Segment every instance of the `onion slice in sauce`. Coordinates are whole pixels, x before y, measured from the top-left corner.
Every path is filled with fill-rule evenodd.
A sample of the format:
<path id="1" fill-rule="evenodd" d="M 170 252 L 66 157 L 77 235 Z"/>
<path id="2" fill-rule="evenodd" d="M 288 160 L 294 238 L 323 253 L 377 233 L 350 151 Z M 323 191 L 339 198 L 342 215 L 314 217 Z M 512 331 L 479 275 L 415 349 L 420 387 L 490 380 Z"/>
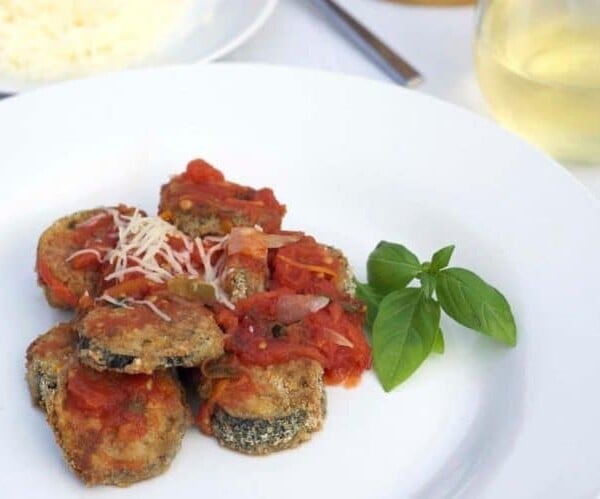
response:
<path id="1" fill-rule="evenodd" d="M 330 328 L 323 328 L 323 332 L 327 333 L 330 337 L 332 342 L 340 346 L 351 348 L 354 348 L 354 344 L 346 337 L 340 333 Z"/>
<path id="2" fill-rule="evenodd" d="M 241 253 L 259 258 L 265 256 L 268 249 L 273 249 L 280 248 L 286 245 L 294 243 L 298 241 L 303 237 L 303 233 L 271 234 L 267 234 L 255 228 L 249 227 L 234 227 L 230 233 L 228 242 L 227 253 L 230 255 Z"/>
<path id="3" fill-rule="evenodd" d="M 230 233 L 227 248 L 227 255 L 243 254 L 257 258 L 261 258 L 266 257 L 268 248 L 262 236 L 262 233 L 255 229 L 250 227 L 233 227 Z"/>
<path id="4" fill-rule="evenodd" d="M 326 307 L 330 301 L 328 297 L 316 295 L 281 295 L 276 304 L 276 319 L 283 324 L 289 324 L 300 321 L 312 313 L 314 313 Z"/>
<path id="5" fill-rule="evenodd" d="M 281 234 L 262 234 L 263 239 L 264 239 L 266 244 L 269 249 L 273 249 L 280 248 L 289 244 L 295 243 L 301 239 L 305 235 L 299 231 L 295 233 Z"/>

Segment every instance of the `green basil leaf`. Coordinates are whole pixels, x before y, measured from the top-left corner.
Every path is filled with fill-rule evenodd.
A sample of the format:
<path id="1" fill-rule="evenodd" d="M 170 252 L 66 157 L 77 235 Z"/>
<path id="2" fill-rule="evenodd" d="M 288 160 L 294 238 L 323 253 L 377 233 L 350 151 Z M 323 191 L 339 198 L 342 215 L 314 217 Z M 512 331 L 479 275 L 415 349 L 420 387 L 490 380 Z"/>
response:
<path id="1" fill-rule="evenodd" d="M 417 276 L 421 284 L 421 287 L 426 296 L 431 298 L 435 290 L 436 284 L 436 277 L 426 272 L 422 272 Z"/>
<path id="2" fill-rule="evenodd" d="M 472 272 L 461 268 L 448 268 L 440 272 L 437 277 L 436 294 L 440 304 L 447 314 L 462 325 L 487 335 L 509 346 L 515 346 L 517 338 L 516 326 L 510 306 L 504 296 L 496 289 Z"/>
<path id="3" fill-rule="evenodd" d="M 398 244 L 381 241 L 370 255 L 367 264 L 367 269 L 368 283 L 380 292 L 385 293 L 404 288 L 418 273 L 421 270 L 418 258 L 404 246 Z"/>
<path id="4" fill-rule="evenodd" d="M 432 350 L 433 353 L 442 354 L 445 352 L 445 343 L 442 330 L 439 327 L 437 334 L 436 334 Z"/>
<path id="5" fill-rule="evenodd" d="M 451 258 L 455 248 L 454 244 L 443 248 L 434 253 L 432 257 L 431 264 L 431 269 L 434 271 L 438 271 L 448 266 Z"/>
<path id="6" fill-rule="evenodd" d="M 440 308 L 439 304 L 424 294 L 419 288 L 407 288 L 389 294 L 381 301 L 376 319 L 373 326 L 373 350 L 374 368 L 385 391 L 390 391 L 409 377 L 422 363 L 429 355 L 432 350 L 436 335 L 439 329 L 440 313 Z"/>
<path id="7" fill-rule="evenodd" d="M 373 287 L 355 280 L 356 290 L 356 297 L 367 305 L 367 330 L 370 332 L 378 312 L 379 305 L 384 296 L 383 294 L 377 292 Z"/>

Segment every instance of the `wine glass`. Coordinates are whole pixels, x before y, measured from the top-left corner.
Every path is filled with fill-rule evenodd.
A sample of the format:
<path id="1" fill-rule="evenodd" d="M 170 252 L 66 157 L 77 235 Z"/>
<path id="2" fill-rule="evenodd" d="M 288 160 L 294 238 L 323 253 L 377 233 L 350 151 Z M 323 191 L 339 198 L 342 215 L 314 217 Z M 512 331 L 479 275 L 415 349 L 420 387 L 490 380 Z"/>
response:
<path id="1" fill-rule="evenodd" d="M 492 112 L 502 124 L 535 143 L 560 160 L 575 163 L 600 164 L 600 0 L 479 0 L 476 40 L 476 69 L 481 88 Z"/>

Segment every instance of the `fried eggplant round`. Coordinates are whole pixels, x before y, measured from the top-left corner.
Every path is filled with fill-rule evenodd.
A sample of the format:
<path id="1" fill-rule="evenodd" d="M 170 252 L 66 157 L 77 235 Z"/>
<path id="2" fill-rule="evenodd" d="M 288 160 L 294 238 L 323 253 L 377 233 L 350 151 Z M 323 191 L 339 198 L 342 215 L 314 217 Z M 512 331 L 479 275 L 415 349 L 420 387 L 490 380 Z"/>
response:
<path id="1" fill-rule="evenodd" d="M 161 474 L 168 468 L 179 448 L 183 436 L 190 420 L 189 410 L 186 405 L 182 388 L 170 371 L 163 371 L 150 375 L 131 375 L 108 372 L 98 372 L 74 361 L 61 371 L 57 388 L 47 402 L 49 422 L 68 464 L 87 485 L 109 485 L 126 486 Z"/>
<path id="2" fill-rule="evenodd" d="M 232 227 L 260 225 L 266 232 L 274 232 L 280 228 L 282 219 L 286 211 L 285 206 L 279 203 L 270 188 L 256 189 L 227 181 L 221 172 L 202 160 L 198 159 L 190 162 L 185 172 L 172 178 L 170 182 L 162 186 L 159 210 L 161 216 L 175 225 L 183 232 L 193 237 L 203 236 L 208 234 L 219 235 L 227 234 Z"/>
<path id="3" fill-rule="evenodd" d="M 211 398 L 204 402 L 211 406 L 209 413 L 209 430 L 224 447 L 247 454 L 262 455 L 294 447 L 310 439 L 311 434 L 321 429 L 326 411 L 326 402 L 323 381 L 323 370 L 319 363 L 309 360 L 295 360 L 287 363 L 264 367 L 252 366 L 244 369 L 244 375 L 237 379 L 222 379 L 213 384 Z M 205 394 L 205 386 L 201 385 L 200 394 L 201 399 Z"/>
<path id="4" fill-rule="evenodd" d="M 224 335 L 214 320 L 211 312 L 198 302 L 188 301 L 174 295 L 164 294 L 148 297 L 145 301 L 119 307 L 100 305 L 91 310 L 79 323 L 79 359 L 85 364 L 97 370 L 109 370 L 128 373 L 150 373 L 158 369 L 196 366 L 206 359 L 218 358 L 223 353 Z"/>
<path id="5" fill-rule="evenodd" d="M 102 213 L 104 209 L 94 209 L 79 212 L 59 219 L 43 232 L 39 240 L 37 250 L 36 269 L 38 277 L 38 283 L 43 289 L 48 303 L 54 307 L 64 309 L 71 309 L 75 308 L 80 297 L 86 292 L 93 296 L 97 289 L 99 274 L 92 269 L 74 269 L 68 260 L 73 253 L 83 248 L 85 242 L 84 235 L 78 229 L 88 221 Z"/>
<path id="6" fill-rule="evenodd" d="M 73 323 L 60 323 L 44 334 L 39 336 L 29 345 L 26 355 L 26 378 L 33 403 L 45 410 L 46 406 L 45 400 L 49 397 L 56 388 L 58 375 L 62 368 L 75 356 L 78 338 L 77 331 Z"/>

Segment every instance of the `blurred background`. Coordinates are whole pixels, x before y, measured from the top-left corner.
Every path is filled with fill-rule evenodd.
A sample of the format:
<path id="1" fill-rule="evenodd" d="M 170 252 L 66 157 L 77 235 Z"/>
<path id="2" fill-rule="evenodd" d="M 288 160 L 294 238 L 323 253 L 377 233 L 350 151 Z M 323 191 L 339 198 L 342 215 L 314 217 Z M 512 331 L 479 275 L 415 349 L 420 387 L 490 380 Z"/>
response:
<path id="1" fill-rule="evenodd" d="M 372 35 L 416 69 L 424 78 L 415 89 L 489 117 L 557 159 L 600 197 L 600 2 L 596 0 L 480 0 L 477 5 L 471 0 L 336 0 L 335 4 L 327 0 L 104 0 L 0 0 L 0 93 L 10 94 L 31 89 L 49 82 L 135 66 L 205 62 L 218 60 L 308 67 L 387 81 L 391 78 L 374 63 L 372 51 L 366 54 L 357 48 L 356 26 L 348 26 L 358 23 Z M 340 24 L 338 7 L 353 19 Z"/>

